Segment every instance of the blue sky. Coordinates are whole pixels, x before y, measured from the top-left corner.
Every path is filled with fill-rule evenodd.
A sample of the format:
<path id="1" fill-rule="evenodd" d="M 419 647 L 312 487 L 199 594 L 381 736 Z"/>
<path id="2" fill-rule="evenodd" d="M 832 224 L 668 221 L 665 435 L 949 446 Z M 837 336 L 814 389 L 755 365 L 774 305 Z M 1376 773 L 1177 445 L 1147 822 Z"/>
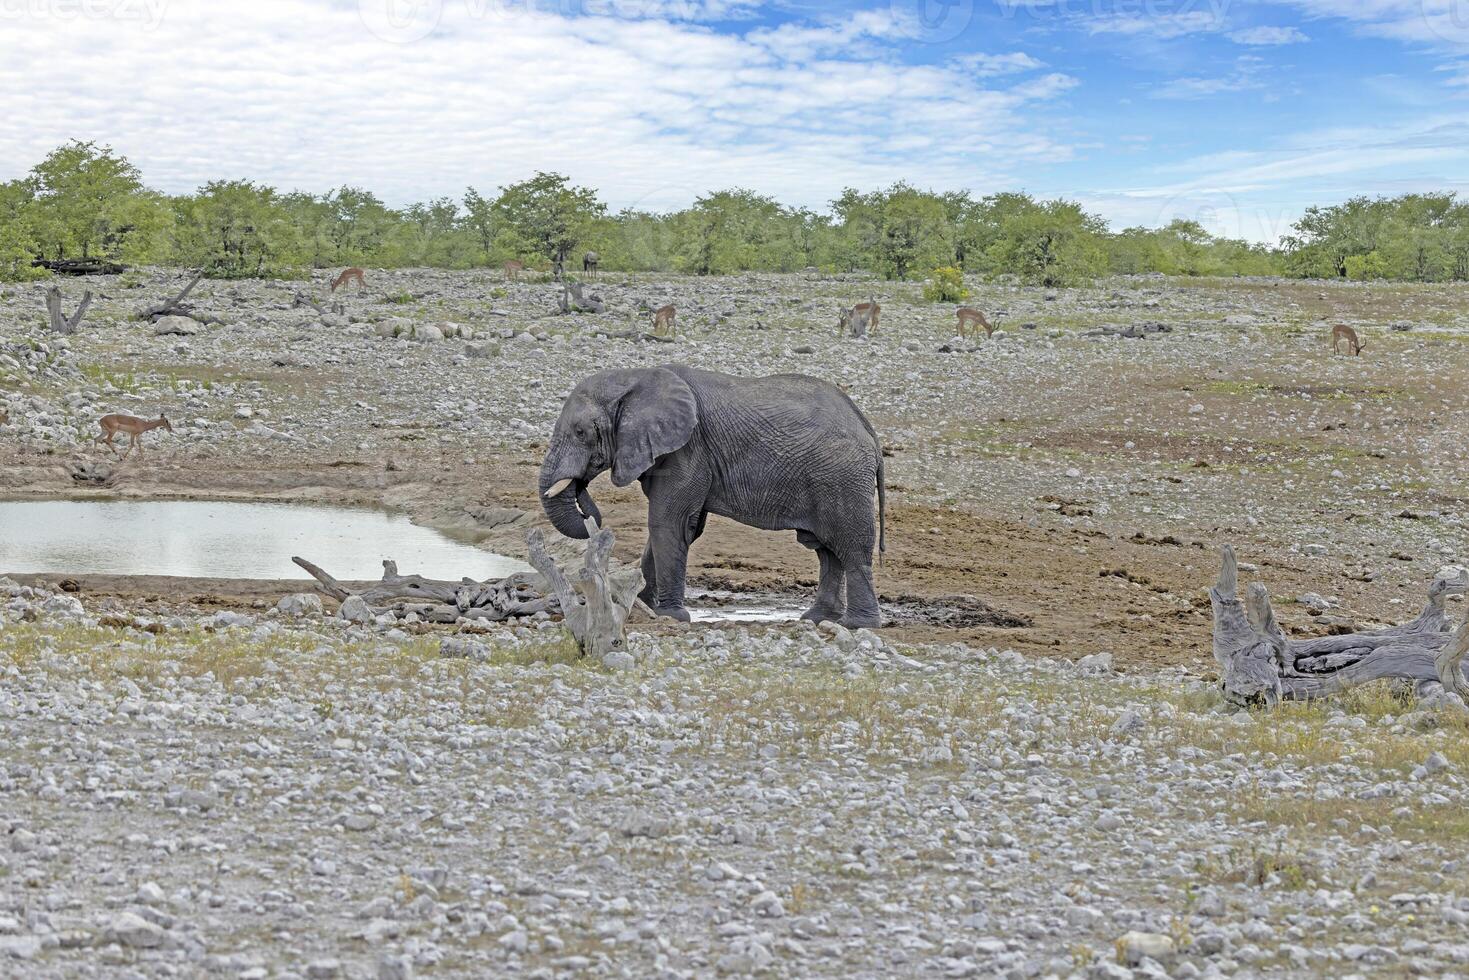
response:
<path id="1" fill-rule="evenodd" d="M 1217 232 L 1270 241 L 1285 233 L 1304 207 L 1351 195 L 1465 188 L 1469 153 L 1469 0 L 950 0 L 749 3 L 744 0 L 251 0 L 0 0 L 0 91 L 9 94 L 0 122 L 0 179 L 23 175 L 49 148 L 71 137 L 107 142 L 139 164 L 151 185 L 173 193 L 216 177 L 250 177 L 288 189 L 325 190 L 346 182 L 369 187 L 393 204 L 496 187 L 539 170 L 556 170 L 599 189 L 612 207 L 676 208 L 709 190 L 740 185 L 818 210 L 848 185 L 868 190 L 900 180 L 935 189 L 1018 190 L 1079 200 L 1119 227 L 1195 217 Z"/>

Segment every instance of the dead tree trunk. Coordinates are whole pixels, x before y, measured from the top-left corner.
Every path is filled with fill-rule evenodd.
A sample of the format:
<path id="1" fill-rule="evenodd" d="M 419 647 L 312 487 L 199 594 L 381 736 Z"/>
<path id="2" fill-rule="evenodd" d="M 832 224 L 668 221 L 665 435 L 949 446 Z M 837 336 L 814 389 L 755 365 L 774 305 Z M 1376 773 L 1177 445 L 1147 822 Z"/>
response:
<path id="1" fill-rule="evenodd" d="M 563 280 L 561 295 L 558 299 L 558 313 L 569 314 L 575 312 L 600 314 L 606 312 L 606 303 L 600 295 L 595 293 L 584 294 L 582 284 Z"/>
<path id="2" fill-rule="evenodd" d="M 1404 625 L 1374 631 L 1320 637 L 1301 641 L 1287 639 L 1277 621 L 1267 591 L 1259 582 L 1251 585 L 1243 602 L 1238 597 L 1238 567 L 1233 548 L 1224 546 L 1219 581 L 1209 591 L 1214 619 L 1213 647 L 1225 697 L 1234 703 L 1274 705 L 1282 700 L 1309 700 L 1329 696 L 1378 679 L 1396 679 L 1413 683 L 1416 692 L 1428 705 L 1465 710 L 1464 698 L 1469 695 L 1463 664 L 1469 645 L 1469 618 L 1453 632 L 1444 607 L 1447 595 L 1469 593 L 1469 574 L 1434 580 L 1428 591 L 1428 604 L 1416 619 Z"/>
<path id="3" fill-rule="evenodd" d="M 139 311 L 138 319 L 153 322 L 167 316 L 175 315 L 188 317 L 203 323 L 214 322 L 214 318 L 197 313 L 185 300 L 204 275 L 199 271 L 177 295 L 170 299 Z"/>
<path id="4" fill-rule="evenodd" d="M 614 534 L 589 518 L 586 525 L 590 538 L 576 583 L 570 582 L 547 551 L 541 529 L 532 529 L 527 536 L 530 562 L 548 583 L 559 599 L 565 622 L 584 654 L 610 667 L 627 657 L 625 624 L 643 584 L 640 567 L 631 567 L 610 571 Z"/>
<path id="5" fill-rule="evenodd" d="M 46 290 L 46 303 L 51 331 L 69 336 L 75 333 L 93 298 L 91 291 L 86 291 L 74 315 L 68 319 L 62 311 L 62 294 L 58 287 L 52 286 Z"/>

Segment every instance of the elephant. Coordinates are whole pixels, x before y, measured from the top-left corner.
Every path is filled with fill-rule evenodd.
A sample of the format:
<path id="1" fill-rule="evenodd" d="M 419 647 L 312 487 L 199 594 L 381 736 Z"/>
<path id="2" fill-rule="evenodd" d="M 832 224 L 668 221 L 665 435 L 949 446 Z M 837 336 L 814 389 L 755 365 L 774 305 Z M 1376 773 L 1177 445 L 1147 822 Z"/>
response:
<path id="1" fill-rule="evenodd" d="M 764 530 L 795 530 L 799 543 L 817 552 L 820 574 L 816 600 L 801 618 L 863 628 L 881 625 L 872 571 L 873 549 L 885 552 L 886 490 L 882 448 L 873 427 L 843 390 L 827 382 L 795 373 L 751 379 L 675 364 L 656 367 L 605 370 L 585 378 L 567 397 L 541 467 L 538 484 L 544 513 L 559 532 L 571 538 L 587 539 L 586 518 L 603 522 L 587 486 L 609 468 L 613 484 L 622 488 L 637 479 L 649 503 L 649 535 L 641 561 L 645 586 L 639 596 L 659 615 L 686 621 L 685 584 L 688 547 L 703 533 L 710 512 Z"/>

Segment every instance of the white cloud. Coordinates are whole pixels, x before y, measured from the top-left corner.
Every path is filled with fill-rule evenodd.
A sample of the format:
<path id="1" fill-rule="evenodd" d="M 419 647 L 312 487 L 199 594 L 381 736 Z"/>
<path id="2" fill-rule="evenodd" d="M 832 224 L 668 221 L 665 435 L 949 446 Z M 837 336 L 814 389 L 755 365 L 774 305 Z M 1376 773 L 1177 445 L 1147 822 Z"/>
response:
<path id="1" fill-rule="evenodd" d="M 1201 155 L 1174 165 L 1152 168 L 1137 186 L 1089 191 L 1078 196 L 1120 226 L 1134 224 L 1157 226 L 1177 217 L 1193 217 L 1215 233 L 1275 243 L 1309 205 L 1336 202 L 1352 196 L 1450 190 L 1469 191 L 1469 182 L 1462 175 L 1469 171 L 1469 118 L 1447 114 L 1385 126 L 1332 127 L 1303 132 L 1278 145 Z"/>
<path id="2" fill-rule="evenodd" d="M 1168 39 L 1201 33 L 1220 32 L 1226 25 L 1225 12 L 1227 8 L 1226 2 L 1222 6 L 1165 13 L 1161 12 L 1099 16 L 1093 14 L 1073 21 L 1076 25 L 1085 27 L 1091 34 L 1116 34 L 1128 36 L 1145 36 Z"/>
<path id="3" fill-rule="evenodd" d="M 967 68 L 980 77 L 990 77 L 1027 72 L 1044 67 L 1045 63 L 1023 52 L 1018 51 L 1001 54 L 976 53 L 962 56 L 957 59 L 958 63 Z"/>
<path id="4" fill-rule="evenodd" d="M 1288 26 L 1259 26 L 1231 32 L 1226 35 L 1229 39 L 1239 44 L 1253 46 L 1278 46 L 1305 42 L 1310 39 L 1297 28 Z"/>
<path id="5" fill-rule="evenodd" d="M 734 34 L 712 31 L 699 17 L 730 17 L 750 5 L 707 2 L 691 17 L 562 16 L 496 0 L 442 0 L 430 34 L 412 43 L 386 43 L 363 26 L 356 1 L 261 0 L 239 5 L 171 0 L 155 29 L 116 20 L 30 16 L 3 22 L 5 57 L 0 60 L 0 90 L 27 93 L 0 113 L 0 180 L 23 174 L 53 147 L 72 137 L 107 142 L 138 164 L 152 187 L 179 193 L 216 177 L 251 177 L 286 189 L 325 190 L 347 182 L 371 188 L 395 205 L 476 187 L 486 191 L 541 170 L 557 170 L 599 190 L 613 207 L 677 208 L 710 189 L 744 185 L 794 204 L 825 205 L 844 185 L 875 187 L 904 178 L 923 187 L 1010 186 L 1039 162 L 1065 161 L 1073 149 L 1052 135 L 1053 115 L 1031 110 L 1076 86 L 1068 75 L 1047 75 L 1013 87 L 985 85 L 964 67 L 905 64 L 887 5 L 876 12 L 794 29 L 741 28 Z M 86 71 L 55 72 L 55 64 L 87 65 Z"/>

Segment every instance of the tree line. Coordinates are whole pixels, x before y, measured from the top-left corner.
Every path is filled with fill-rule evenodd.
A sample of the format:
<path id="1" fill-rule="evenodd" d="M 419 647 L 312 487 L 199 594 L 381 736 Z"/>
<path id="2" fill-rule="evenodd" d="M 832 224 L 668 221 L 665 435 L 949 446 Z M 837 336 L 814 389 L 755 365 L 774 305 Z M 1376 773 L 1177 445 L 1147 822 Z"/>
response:
<path id="1" fill-rule="evenodd" d="M 943 269 L 1054 287 L 1082 283 L 1110 273 L 1157 273 L 1187 276 L 1279 275 L 1437 281 L 1469 279 L 1469 206 L 1448 194 L 1353 199 L 1341 205 L 1309 209 L 1278 248 L 1214 236 L 1193 220 L 1112 232 L 1103 219 L 1066 200 L 1038 200 L 1024 193 L 929 192 L 901 182 L 869 193 L 847 188 L 824 212 L 788 206 L 744 188 L 711 192 L 677 212 L 610 211 L 594 191 L 551 172 L 500 188 L 493 198 L 469 187 L 464 194 L 391 209 L 369 190 L 346 186 L 325 194 L 286 192 L 249 180 L 211 180 L 191 194 L 167 195 L 148 189 L 138 168 L 106 146 L 76 140 L 54 150 L 24 178 L 0 184 L 0 279 L 18 280 L 47 274 L 36 262 L 78 259 L 188 266 L 216 278 L 300 276 L 312 268 L 345 266 L 475 268 L 517 259 L 546 269 L 582 250 L 598 251 L 603 269 L 704 274 L 819 268 L 831 272 L 871 271 L 895 280 L 924 279 Z"/>

